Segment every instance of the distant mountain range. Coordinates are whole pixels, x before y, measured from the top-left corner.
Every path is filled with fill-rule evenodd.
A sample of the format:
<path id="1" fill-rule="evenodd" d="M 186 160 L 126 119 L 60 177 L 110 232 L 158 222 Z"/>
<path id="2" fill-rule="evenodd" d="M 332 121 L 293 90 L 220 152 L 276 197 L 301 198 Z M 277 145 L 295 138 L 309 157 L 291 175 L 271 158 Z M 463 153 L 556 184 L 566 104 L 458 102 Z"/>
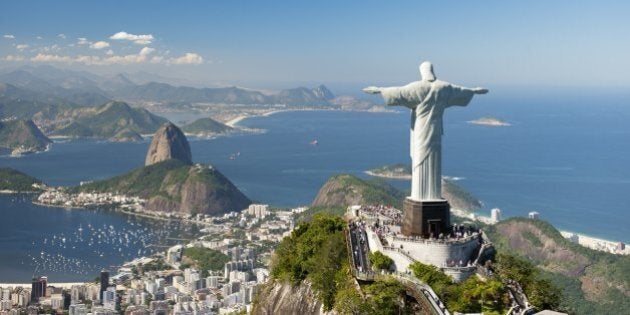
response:
<path id="1" fill-rule="evenodd" d="M 51 66 L 44 65 L 40 66 L 26 66 L 10 72 L 0 74 L 0 83 L 20 89 L 19 91 L 9 88 L 2 97 L 13 99 L 23 96 L 25 91 L 33 92 L 34 94 L 83 106 L 92 106 L 102 104 L 109 100 L 132 101 L 171 102 L 173 103 L 186 102 L 237 104 L 274 104 L 297 105 L 333 105 L 329 102 L 334 99 L 335 95 L 323 85 L 311 89 L 303 87 L 281 90 L 274 93 L 264 93 L 260 91 L 238 87 L 202 88 L 186 86 L 175 86 L 167 83 L 154 81 L 138 84 L 123 74 L 107 77 L 83 71 L 62 70 Z M 11 92 L 20 92 L 12 95 Z"/>
<path id="2" fill-rule="evenodd" d="M 115 141 L 121 141 L 138 140 L 142 139 L 141 134 L 150 134 L 154 132 L 167 120 L 151 113 L 145 109 L 139 108 L 133 108 L 123 102 L 117 102 L 111 101 L 97 107 L 78 108 L 67 111 L 57 117 L 58 122 L 54 124 L 51 133 L 55 136 L 63 136 L 77 138 L 84 138 L 88 137 L 103 138 Z"/>
<path id="3" fill-rule="evenodd" d="M 136 82 L 125 74 L 105 76 L 83 71 L 65 70 L 46 65 L 24 66 L 10 71 L 0 72 L 0 120 L 32 120 L 42 133 L 49 136 L 63 136 L 79 138 L 89 137 L 119 141 L 137 141 L 142 139 L 141 134 L 153 133 L 166 119 L 152 114 L 147 109 L 159 112 L 158 108 L 172 110 L 188 110 L 196 104 L 208 105 L 223 108 L 217 112 L 221 115 L 226 110 L 241 111 L 245 108 L 254 109 L 254 113 L 265 107 L 280 105 L 284 108 L 310 108 L 353 110 L 382 110 L 383 106 L 376 106 L 369 102 L 359 101 L 347 96 L 336 97 L 326 86 L 320 85 L 314 88 L 299 87 L 270 92 L 237 87 L 204 88 L 172 85 L 164 82 L 147 81 L 152 75 L 144 73 L 135 73 Z M 228 127 L 207 119 L 186 127 L 185 131 L 192 134 L 214 135 L 229 132 Z M 156 75 L 155 80 L 170 81 Z M 139 106 L 144 108 L 132 107 L 126 103 Z"/>

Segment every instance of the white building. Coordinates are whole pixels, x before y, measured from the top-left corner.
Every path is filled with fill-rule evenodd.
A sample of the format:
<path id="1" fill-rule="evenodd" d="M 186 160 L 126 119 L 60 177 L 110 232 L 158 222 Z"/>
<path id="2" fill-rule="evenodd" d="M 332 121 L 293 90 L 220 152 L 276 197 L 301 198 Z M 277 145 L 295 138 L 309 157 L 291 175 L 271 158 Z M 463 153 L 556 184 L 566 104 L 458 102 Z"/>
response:
<path id="1" fill-rule="evenodd" d="M 268 208 L 269 206 L 265 204 L 252 204 L 248 207 L 247 211 L 247 215 L 253 216 L 257 218 L 265 218 L 268 214 Z"/>
<path id="2" fill-rule="evenodd" d="M 221 277 L 217 276 L 210 276 L 206 278 L 206 287 L 208 288 L 215 289 L 219 287 L 219 281 Z"/>
<path id="3" fill-rule="evenodd" d="M 181 245 L 175 245 L 167 250 L 167 260 L 166 258 L 167 263 L 171 264 L 175 264 L 181 261 L 182 254 L 183 250 L 183 246 Z"/>
<path id="4" fill-rule="evenodd" d="M 87 315 L 88 311 L 86 305 L 82 304 L 71 304 L 69 307 L 69 315 Z"/>
<path id="5" fill-rule="evenodd" d="M 118 301 L 117 300 L 116 287 L 110 285 L 104 293 L 103 291 L 102 302 L 104 308 L 110 310 L 116 310 L 117 305 Z"/>
<path id="6" fill-rule="evenodd" d="M 64 306 L 64 298 L 62 294 L 52 294 L 51 297 L 51 308 L 54 310 L 62 310 Z"/>
<path id="7" fill-rule="evenodd" d="M 533 212 L 529 212 L 528 217 L 528 218 L 533 219 L 539 219 L 539 212 L 535 211 L 531 211 Z"/>
<path id="8" fill-rule="evenodd" d="M 493 223 L 498 223 L 501 219 L 501 210 L 498 208 L 493 208 L 491 211 L 491 219 Z"/>

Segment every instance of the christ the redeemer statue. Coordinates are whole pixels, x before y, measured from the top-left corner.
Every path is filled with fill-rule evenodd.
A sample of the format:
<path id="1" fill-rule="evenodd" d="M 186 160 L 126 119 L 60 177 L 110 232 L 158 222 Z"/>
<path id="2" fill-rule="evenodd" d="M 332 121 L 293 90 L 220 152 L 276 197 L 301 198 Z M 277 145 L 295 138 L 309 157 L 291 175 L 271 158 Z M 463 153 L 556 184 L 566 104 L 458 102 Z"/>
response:
<path id="1" fill-rule="evenodd" d="M 485 94 L 489 90 L 482 88 L 465 88 L 442 81 L 436 79 L 431 62 L 423 62 L 420 66 L 421 80 L 413 82 L 401 87 L 367 87 L 362 91 L 372 94 L 381 94 L 388 105 L 401 105 L 411 109 L 410 151 L 412 163 L 412 183 L 410 200 L 419 201 L 434 201 L 443 200 L 441 194 L 441 137 L 443 133 L 443 114 L 445 109 L 452 106 L 466 106 L 475 94 Z"/>

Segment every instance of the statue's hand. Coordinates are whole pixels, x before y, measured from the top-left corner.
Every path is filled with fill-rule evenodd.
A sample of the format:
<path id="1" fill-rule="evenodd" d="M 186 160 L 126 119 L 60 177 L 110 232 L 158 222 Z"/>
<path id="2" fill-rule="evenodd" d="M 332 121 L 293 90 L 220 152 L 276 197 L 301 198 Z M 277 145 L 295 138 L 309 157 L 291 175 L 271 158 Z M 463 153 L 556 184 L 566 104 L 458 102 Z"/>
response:
<path id="1" fill-rule="evenodd" d="M 474 88 L 473 91 L 475 94 L 484 94 L 488 93 L 489 90 L 484 88 L 478 87 L 476 88 Z"/>
<path id="2" fill-rule="evenodd" d="M 370 94 L 380 94 L 381 92 L 380 88 L 374 86 L 370 86 L 363 89 L 364 92 Z"/>

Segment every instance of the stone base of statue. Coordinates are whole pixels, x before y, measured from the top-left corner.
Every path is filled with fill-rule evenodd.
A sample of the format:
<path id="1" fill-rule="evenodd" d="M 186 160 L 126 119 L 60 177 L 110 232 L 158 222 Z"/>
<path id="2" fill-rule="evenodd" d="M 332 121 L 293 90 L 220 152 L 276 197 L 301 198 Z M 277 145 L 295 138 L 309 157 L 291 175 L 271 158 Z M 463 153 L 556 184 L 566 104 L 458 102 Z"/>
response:
<path id="1" fill-rule="evenodd" d="M 403 219 L 401 231 L 403 235 L 408 236 L 433 237 L 438 237 L 440 233 L 448 233 L 448 228 L 450 225 L 450 206 L 447 200 L 429 201 L 417 201 L 407 198 L 403 202 Z"/>

